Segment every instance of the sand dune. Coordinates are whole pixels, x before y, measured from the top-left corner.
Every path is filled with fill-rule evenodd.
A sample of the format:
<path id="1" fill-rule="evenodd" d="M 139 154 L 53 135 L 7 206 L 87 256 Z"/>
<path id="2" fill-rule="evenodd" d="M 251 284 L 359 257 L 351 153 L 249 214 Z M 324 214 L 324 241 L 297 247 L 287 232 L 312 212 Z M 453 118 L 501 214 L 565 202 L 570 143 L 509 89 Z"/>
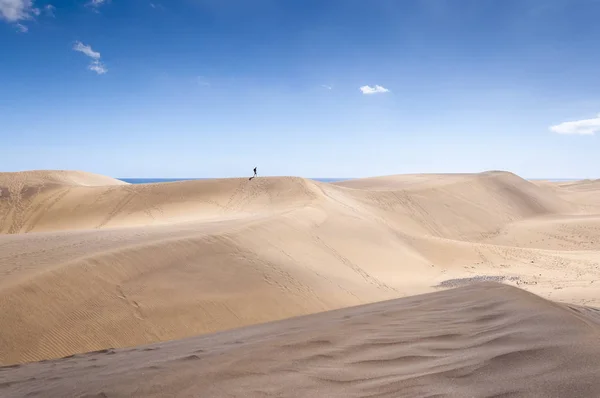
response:
<path id="1" fill-rule="evenodd" d="M 586 179 L 588 180 L 568 181 L 563 181 L 559 182 L 553 181 L 536 181 L 536 184 L 541 187 L 552 190 L 554 194 L 572 203 L 575 203 L 588 213 L 593 212 L 599 212 L 600 198 L 600 179 L 594 180 Z"/>
<path id="2" fill-rule="evenodd" d="M 600 179 L 587 179 L 583 180 L 572 181 L 562 182 L 553 183 L 560 188 L 569 190 L 574 191 L 590 191 L 590 190 L 594 191 L 600 188 Z"/>
<path id="3" fill-rule="evenodd" d="M 191 181 L 156 184 L 131 185 L 101 176 L 64 172 L 0 173 L 0 283 L 0 364 L 14 364 L 115 347 L 124 347 L 183 338 L 269 321 L 433 291 L 446 281 L 488 275 L 552 299 L 583 305 L 600 305 L 597 289 L 600 210 L 592 199 L 599 191 L 535 184 L 510 173 L 492 172 L 478 174 L 394 176 L 326 184 L 293 177 Z"/>
<path id="4" fill-rule="evenodd" d="M 581 209 L 576 205 L 550 193 L 546 190 L 511 173 L 499 172 L 489 172 L 476 175 L 417 175 L 371 178 L 337 183 L 341 186 L 355 188 L 363 191 L 362 196 L 370 201 L 376 211 L 384 211 L 389 218 L 408 212 L 425 231 L 421 231 L 435 236 L 471 241 L 489 233 L 495 233 L 500 228 L 513 221 L 550 214 L 577 213 Z"/>
<path id="5" fill-rule="evenodd" d="M 182 340 L 122 350 L 104 350 L 59 360 L 0 369 L 0 392 L 1 396 L 112 397 L 192 397 L 435 397 L 600 397 L 600 345 L 600 310 L 554 303 L 521 290 L 503 285 L 488 283 L 324 313 Z"/>
<path id="6" fill-rule="evenodd" d="M 233 179 L 202 181 L 186 181 L 157 184 L 126 184 L 117 180 L 107 179 L 105 184 L 96 184 L 103 181 L 93 176 L 88 181 L 75 175 L 71 178 L 62 177 L 70 183 L 60 184 L 55 183 L 45 185 L 34 179 L 32 185 L 20 181 L 19 190 L 11 189 L 15 184 L 10 175 L 5 176 L 5 183 L 0 174 L 0 187 L 7 194 L 0 210 L 3 216 L 0 228 L 1 232 L 18 233 L 82 229 L 97 229 L 115 227 L 143 226 L 179 222 L 212 220 L 269 213 L 302 206 L 316 198 L 316 184 L 299 178 L 264 179 L 252 181 L 245 179 Z M 47 178 L 40 181 L 54 181 L 59 180 Z M 79 181 L 76 185 L 70 181 Z"/>

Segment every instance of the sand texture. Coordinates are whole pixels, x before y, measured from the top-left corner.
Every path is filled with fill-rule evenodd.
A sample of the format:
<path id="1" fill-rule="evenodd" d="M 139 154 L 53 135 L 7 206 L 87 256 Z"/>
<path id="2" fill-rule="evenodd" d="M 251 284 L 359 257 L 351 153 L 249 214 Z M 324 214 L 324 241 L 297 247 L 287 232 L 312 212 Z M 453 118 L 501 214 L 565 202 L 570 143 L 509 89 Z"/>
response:
<path id="1" fill-rule="evenodd" d="M 600 184 L 594 180 L 567 183 L 531 182 L 505 171 L 476 174 L 388 176 L 329 184 L 293 177 L 262 177 L 131 185 L 110 178 L 82 172 L 37 171 L 0 174 L 0 364 L 9 365 L 52 359 L 85 352 L 163 342 L 250 325 L 441 290 L 482 281 L 495 281 L 518 287 L 546 299 L 587 307 L 600 306 Z M 407 346 L 396 347 L 399 357 L 406 354 L 416 367 L 401 372 L 417 391 L 444 370 L 460 354 L 443 351 L 469 346 L 474 359 L 458 363 L 473 367 L 489 354 L 475 354 L 477 345 L 468 339 L 482 327 L 475 320 L 479 313 L 456 305 L 452 309 L 411 313 L 410 299 L 386 306 L 391 319 L 372 321 L 386 329 L 404 322 L 414 335 L 407 336 Z M 535 302 L 548 311 L 548 319 L 576 319 L 573 311 L 508 288 L 496 288 L 494 299 L 511 304 L 497 325 L 491 310 L 490 331 L 500 325 L 508 340 L 499 339 L 492 345 L 506 354 L 496 363 L 519 361 L 521 351 L 541 360 L 568 349 L 562 344 L 582 344 L 563 334 L 576 324 L 562 325 L 556 335 L 549 329 L 552 348 L 530 352 L 526 346 L 537 330 L 511 295 L 524 296 L 523 307 Z M 321 383 L 312 375 L 277 374 L 295 385 L 305 384 L 342 396 L 363 396 L 361 391 L 396 379 L 371 380 L 377 366 L 360 361 L 378 357 L 365 342 L 365 353 L 330 354 L 321 346 L 313 352 L 327 360 L 320 368 L 318 356 L 309 368 L 334 381 Z M 425 355 L 442 355 L 438 361 L 423 366 L 412 341 L 438 330 L 437 321 L 456 332 L 458 341 L 441 338 L 440 353 L 431 347 L 424 348 Z M 362 306 L 367 324 L 357 328 L 355 339 L 379 338 L 383 332 L 368 330 L 372 318 Z M 173 362 L 174 384 L 188 386 L 174 374 L 188 375 L 197 362 Z M 211 374 L 219 380 L 253 377 L 248 363 L 230 374 Z M 459 290 L 452 294 L 474 301 L 486 290 Z M 118 369 L 123 385 L 139 376 L 138 367 L 131 374 Z M 360 369 L 364 369 L 363 381 L 344 382 Z M 335 340 L 329 346 L 345 350 L 343 341 Z M 290 354 L 302 369 L 302 354 Z M 83 364 L 81 356 L 61 364 Z M 595 330 L 587 320 L 580 332 Z M 342 365 L 357 362 L 346 375 Z M 105 376 L 115 374 L 106 361 Z M 383 370 L 395 362 L 383 358 Z M 203 367 L 206 377 L 215 371 Z M 215 369 L 225 369 L 226 362 L 221 362 Z M 461 396 L 459 381 L 454 396 Z M 22 390 L 11 381 L 8 388 Z M 124 361 L 124 352 L 113 357 Z M 336 377 L 342 380 L 334 389 Z"/>
<path id="2" fill-rule="evenodd" d="M 514 287 L 492 283 L 486 283 L 302 317 L 182 340 L 120 350 L 106 350 L 78 355 L 64 359 L 0 369 L 0 396 L 102 397 L 381 397 L 600 397 L 600 343 L 600 310 L 554 303 Z"/>

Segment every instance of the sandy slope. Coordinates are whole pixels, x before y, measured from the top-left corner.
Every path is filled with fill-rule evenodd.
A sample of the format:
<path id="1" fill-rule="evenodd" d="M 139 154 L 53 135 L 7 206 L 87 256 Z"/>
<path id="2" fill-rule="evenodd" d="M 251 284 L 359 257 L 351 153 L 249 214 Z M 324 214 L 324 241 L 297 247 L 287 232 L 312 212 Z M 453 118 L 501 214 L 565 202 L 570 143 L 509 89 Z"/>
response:
<path id="1" fill-rule="evenodd" d="M 9 364 L 40 360 L 111 347 L 124 347 L 175 339 L 247 325 L 432 291 L 443 281 L 480 275 L 505 276 L 508 282 L 549 298 L 579 304 L 600 305 L 598 293 L 600 208 L 592 200 L 599 191 L 530 183 L 511 173 L 494 172 L 472 175 L 435 175 L 397 176 L 324 184 L 299 178 L 230 179 L 134 185 L 83 173 L 32 172 L 0 175 L 0 254 L 0 363 Z"/>
<path id="2" fill-rule="evenodd" d="M 319 314 L 210 335 L 123 350 L 106 350 L 54 361 L 0 369 L 0 396 L 103 397 L 376 397 L 600 397 L 600 344 L 600 310 L 550 302 L 519 289 L 488 283 Z"/>

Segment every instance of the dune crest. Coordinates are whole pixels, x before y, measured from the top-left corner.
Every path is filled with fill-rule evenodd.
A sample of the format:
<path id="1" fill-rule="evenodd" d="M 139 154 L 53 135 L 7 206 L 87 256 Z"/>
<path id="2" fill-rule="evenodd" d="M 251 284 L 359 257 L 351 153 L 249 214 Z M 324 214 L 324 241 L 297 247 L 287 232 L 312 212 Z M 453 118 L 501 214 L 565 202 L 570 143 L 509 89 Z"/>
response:
<path id="1" fill-rule="evenodd" d="M 551 299 L 586 305 L 600 305 L 595 288 L 599 271 L 600 208 L 591 199 L 600 192 L 529 182 L 509 172 L 490 172 L 479 174 L 390 176 L 328 184 L 294 177 L 270 177 L 185 181 L 168 183 L 129 185 L 107 177 L 67 172 L 0 173 L 0 248 L 0 364 L 11 364 L 65 356 L 70 354 L 184 338 L 264 322 L 433 291 L 447 285 L 480 277 L 498 278 Z"/>
<path id="2" fill-rule="evenodd" d="M 44 180 L 33 179 L 21 181 L 23 194 L 18 197 L 19 204 L 9 200 L 5 202 L 0 214 L 8 215 L 0 225 L 0 232 L 16 233 L 84 229 L 102 229 L 114 227 L 123 227 L 157 225 L 179 222 L 218 220 L 274 213 L 303 206 L 316 199 L 320 193 L 315 182 L 299 178 L 288 177 L 278 178 L 264 178 L 251 181 L 244 179 L 197 180 L 150 184 L 128 184 L 107 178 L 104 185 L 101 178 L 80 178 L 76 175 L 53 176 Z M 10 176 L 5 176 L 4 181 L 11 181 Z M 0 187 L 4 182 L 0 174 Z M 55 181 L 64 181 L 70 182 L 59 184 Z"/>
<path id="3" fill-rule="evenodd" d="M 128 184 L 120 180 L 102 175 L 81 171 L 59 170 L 31 170 L 33 171 L 13 172 L 0 172 L 0 183 L 5 186 L 20 185 L 27 187 L 43 185 L 87 186 L 120 185 Z"/>

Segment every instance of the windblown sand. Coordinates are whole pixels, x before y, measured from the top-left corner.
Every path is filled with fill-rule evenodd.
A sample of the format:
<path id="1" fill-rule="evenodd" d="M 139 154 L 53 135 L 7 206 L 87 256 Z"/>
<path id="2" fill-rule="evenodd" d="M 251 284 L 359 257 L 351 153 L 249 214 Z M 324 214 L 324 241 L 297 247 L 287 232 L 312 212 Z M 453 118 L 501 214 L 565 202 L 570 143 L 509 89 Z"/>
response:
<path id="1" fill-rule="evenodd" d="M 558 396 L 599 396 L 600 335 L 594 306 L 600 306 L 600 183 L 594 180 L 569 183 L 531 182 L 506 172 L 456 175 L 402 175 L 326 184 L 299 178 L 230 179 L 131 185 L 106 177 L 79 172 L 38 171 L 0 175 L 0 364 L 11 365 L 76 355 L 68 359 L 0 369 L 0 396 L 148 396 Z M 412 297 L 225 332 L 233 328 L 408 296 Z M 111 350 L 154 343 L 153 347 Z M 110 349 L 100 354 L 82 353 Z"/>
<path id="2" fill-rule="evenodd" d="M 345 309 L 188 339 L 120 350 L 109 349 L 75 356 L 66 359 L 0 369 L 0 392 L 9 396 L 79 397 L 439 397 L 600 397 L 600 343 L 600 310 L 557 304 L 512 287 L 490 283 Z"/>

